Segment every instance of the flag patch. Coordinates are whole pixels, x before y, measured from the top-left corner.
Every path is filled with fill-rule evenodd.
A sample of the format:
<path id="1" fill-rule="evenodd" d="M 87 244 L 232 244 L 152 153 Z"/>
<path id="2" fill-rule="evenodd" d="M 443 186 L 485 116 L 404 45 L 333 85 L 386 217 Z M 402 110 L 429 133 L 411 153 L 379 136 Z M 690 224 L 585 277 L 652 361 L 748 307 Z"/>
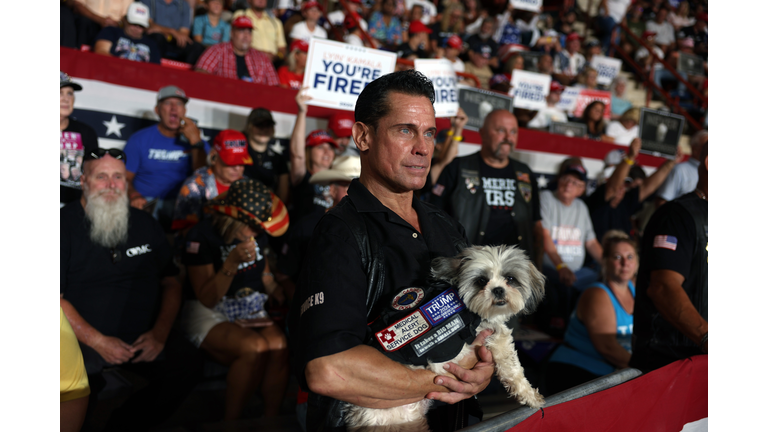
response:
<path id="1" fill-rule="evenodd" d="M 199 242 L 187 242 L 186 252 L 192 254 L 197 254 L 199 250 L 200 244 Z"/>
<path id="2" fill-rule="evenodd" d="M 439 184 L 435 184 L 432 190 L 432 193 L 437 196 L 442 196 L 442 194 L 445 188 L 443 185 Z"/>
<path id="3" fill-rule="evenodd" d="M 671 250 L 676 250 L 677 244 L 677 238 L 673 236 L 665 235 L 658 235 L 654 237 L 653 248 L 665 248 Z"/>

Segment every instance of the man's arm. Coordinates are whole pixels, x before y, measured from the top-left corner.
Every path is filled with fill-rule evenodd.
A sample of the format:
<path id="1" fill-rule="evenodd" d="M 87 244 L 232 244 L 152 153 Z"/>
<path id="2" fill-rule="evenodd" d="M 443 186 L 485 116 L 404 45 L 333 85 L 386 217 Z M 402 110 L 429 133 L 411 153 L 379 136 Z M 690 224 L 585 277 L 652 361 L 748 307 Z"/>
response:
<path id="1" fill-rule="evenodd" d="M 683 155 L 679 147 L 678 148 L 675 159 L 666 161 L 650 176 L 643 181 L 639 186 L 639 201 L 643 201 L 657 190 L 663 183 L 676 165 L 682 161 Z"/>
<path id="2" fill-rule="evenodd" d="M 701 343 L 703 337 L 708 331 L 708 324 L 694 307 L 682 286 L 684 279 L 683 275 L 672 270 L 652 270 L 650 276 L 650 282 L 647 292 L 649 297 L 663 318 L 697 345 Z M 702 348 L 704 353 L 708 353 L 708 344 L 705 342 Z"/>
<path id="3" fill-rule="evenodd" d="M 97 330 L 84 320 L 71 303 L 63 298 L 63 293 L 60 301 L 60 305 L 65 315 L 70 323 L 78 341 L 92 348 L 109 363 L 115 365 L 124 363 L 131 359 L 135 353 L 136 349 L 118 338 L 104 335 Z"/>
<path id="4" fill-rule="evenodd" d="M 94 53 L 102 55 L 111 56 L 111 52 L 112 42 L 108 40 L 104 39 L 100 39 L 96 41 L 94 48 Z"/>
<path id="5" fill-rule="evenodd" d="M 474 369 L 468 370 L 453 364 L 448 369 L 460 380 L 438 375 L 426 369 L 413 370 L 388 358 L 374 348 L 366 345 L 360 345 L 342 352 L 312 360 L 307 365 L 305 371 L 308 385 L 313 392 L 369 408 L 389 408 L 419 401 L 427 397 L 452 403 L 465 399 L 483 390 L 488 384 L 493 373 L 493 361 L 488 350 L 481 346 L 480 361 L 475 364 L 475 356 L 469 356 L 465 365 Z M 477 336 L 476 343 L 489 335 L 491 331 L 486 331 Z"/>
<path id="6" fill-rule="evenodd" d="M 630 144 L 627 155 L 616 167 L 606 183 L 604 201 L 607 202 L 613 198 L 628 176 L 631 166 L 639 152 L 641 145 L 641 141 L 639 138 L 635 138 Z"/>
<path id="7" fill-rule="evenodd" d="M 543 249 L 555 267 L 558 273 L 560 282 L 567 286 L 571 286 L 576 282 L 576 277 L 572 270 L 568 268 L 567 264 L 564 263 L 560 257 L 552 238 L 549 230 L 542 226 Z"/>
<path id="8" fill-rule="evenodd" d="M 603 250 L 601 244 L 594 237 L 593 239 L 587 240 L 585 244 L 586 249 L 595 261 L 600 262 L 602 258 Z"/>
<path id="9" fill-rule="evenodd" d="M 134 363 L 143 361 L 152 362 L 163 349 L 180 307 L 181 303 L 181 285 L 175 276 L 166 276 L 161 280 L 162 296 L 160 310 L 158 317 L 153 328 L 149 331 L 139 336 L 136 341 L 132 345 L 135 351 L 142 351 L 136 358 L 131 361 Z"/>
<path id="10" fill-rule="evenodd" d="M 296 186 L 301 182 L 306 173 L 306 118 L 308 107 L 306 102 L 312 98 L 303 93 L 305 89 L 300 89 L 295 98 L 298 108 L 298 112 L 290 140 L 290 177 L 291 185 Z"/>
<path id="11" fill-rule="evenodd" d="M 283 203 L 287 203 L 289 198 L 290 184 L 289 173 L 283 173 L 278 176 L 278 178 L 275 192 L 278 197 Z"/>
<path id="12" fill-rule="evenodd" d="M 69 1 L 65 3 L 71 6 L 74 12 L 87 18 L 95 22 L 102 27 L 111 26 L 118 27 L 119 23 L 108 16 L 102 17 L 97 14 L 90 9 L 87 5 L 78 1 Z"/>

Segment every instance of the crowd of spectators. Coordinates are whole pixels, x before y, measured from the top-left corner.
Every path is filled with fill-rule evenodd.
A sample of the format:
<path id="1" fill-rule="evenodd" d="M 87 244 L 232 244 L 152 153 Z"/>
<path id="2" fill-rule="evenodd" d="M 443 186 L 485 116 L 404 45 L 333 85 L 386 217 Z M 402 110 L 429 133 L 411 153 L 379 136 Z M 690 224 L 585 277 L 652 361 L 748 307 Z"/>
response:
<path id="1" fill-rule="evenodd" d="M 676 62 L 681 53 L 702 57 L 706 71 L 707 35 L 706 2 L 682 1 L 675 8 L 662 1 L 603 1 L 594 23 L 596 39 L 586 41 L 573 30 L 580 13 L 576 9 L 538 14 L 502 4 L 471 0 L 424 3 L 399 0 L 351 1 L 352 15 L 332 3 L 281 1 L 274 10 L 266 9 L 267 0 L 193 0 L 91 1 L 69 0 L 62 2 L 62 46 L 89 45 L 98 54 L 156 63 L 163 58 L 189 63 L 196 72 L 299 90 L 303 79 L 310 37 L 326 38 L 393 51 L 402 59 L 447 58 L 457 71 L 474 75 L 482 88 L 507 93 L 513 72 L 526 68 L 524 52 L 539 53 L 533 70 L 553 77 L 546 108 L 514 120 L 515 141 L 518 125 L 545 129 L 551 122 L 578 121 L 586 125 L 588 138 L 627 146 L 626 152 L 607 154 L 601 184 L 593 194 L 586 196 L 587 169 L 577 157 L 563 161 L 552 188 L 536 194 L 535 212 L 542 227 L 543 261 L 539 263 L 561 298 L 542 308 L 546 319 L 535 321 L 543 330 L 562 337 L 567 319 L 576 310 L 573 321 L 591 331 L 589 306 L 605 296 L 607 286 L 618 286 L 621 305 L 634 293 L 633 280 L 643 220 L 636 216 L 646 203 L 652 207 L 692 191 L 696 184 L 699 153 L 706 140 L 706 131 L 691 138 L 692 159 L 679 166 L 680 154 L 649 176 L 632 164 L 639 151 L 639 110 L 624 98 L 628 81 L 620 75 L 608 88 L 599 84 L 589 59 L 609 53 L 613 36 L 642 68 L 651 68 L 651 53 L 623 32 L 611 32 L 621 20 L 659 56 Z M 245 399 L 260 389 L 269 415 L 277 415 L 287 382 L 286 337 L 277 318 L 265 314 L 291 302 L 303 252 L 316 221 L 345 195 L 351 180 L 359 175 L 359 152 L 351 141 L 353 116 L 339 114 L 330 119 L 327 130 L 306 131 L 307 95 L 296 93 L 298 113 L 287 154 L 273 151 L 275 121 L 267 108 L 253 108 L 244 131 L 222 130 L 210 145 L 186 114 L 187 95 L 175 85 L 159 89 L 155 111 L 161 121 L 130 136 L 124 152 L 98 149 L 93 129 L 69 117 L 79 85 L 61 73 L 62 172 L 61 177 L 62 232 L 78 259 L 86 253 L 74 249 L 90 237 L 87 250 L 104 249 L 114 265 L 120 261 L 119 241 L 99 240 L 89 233 L 71 231 L 67 221 L 95 220 L 104 207 L 96 207 L 102 188 L 124 194 L 132 209 L 129 216 L 154 233 L 153 242 L 162 242 L 161 229 L 172 239 L 171 251 L 151 243 L 164 259 L 145 277 L 163 286 L 162 310 L 156 321 L 128 324 L 133 344 L 104 341 L 120 325 L 120 313 L 110 317 L 89 310 L 93 302 L 82 297 L 83 287 L 96 282 L 77 272 L 96 263 L 62 263 L 62 309 L 68 319 L 90 327 L 89 334 L 74 326 L 84 351 L 89 379 L 97 379 L 106 364 L 126 364 L 130 358 L 153 362 L 139 351 L 149 352 L 144 334 L 158 335 L 151 325 L 164 324 L 159 350 L 170 340 L 178 352 L 186 351 L 180 336 L 166 328 L 170 314 L 177 315 L 182 336 L 219 363 L 229 366 L 226 419 L 240 418 Z M 610 122 L 603 101 L 591 102 L 577 120 L 555 106 L 566 86 L 611 91 Z M 432 167 L 446 168 L 454 158 L 466 118 L 461 110 L 445 134 L 439 135 Z M 588 370 L 593 376 L 627 364 L 626 344 L 611 340 L 596 349 L 605 364 Z M 692 98 L 684 86 L 655 61 L 655 82 L 681 99 Z M 259 317 L 233 314 L 228 302 L 251 297 Z M 185 279 L 181 288 L 167 281 L 174 277 L 170 257 Z M 441 178 L 439 170 L 431 175 L 421 195 L 429 200 L 430 184 Z M 156 301 L 137 305 L 147 317 L 159 307 Z M 690 83 L 706 90 L 706 77 L 689 75 Z M 118 180 L 97 178 L 97 165 Z M 136 212 L 147 210 L 158 224 Z M 517 171 L 517 180 L 534 175 Z M 664 192 L 653 206 L 656 189 Z M 87 173 L 83 161 L 92 160 Z M 91 385 L 93 395 L 102 389 Z"/>

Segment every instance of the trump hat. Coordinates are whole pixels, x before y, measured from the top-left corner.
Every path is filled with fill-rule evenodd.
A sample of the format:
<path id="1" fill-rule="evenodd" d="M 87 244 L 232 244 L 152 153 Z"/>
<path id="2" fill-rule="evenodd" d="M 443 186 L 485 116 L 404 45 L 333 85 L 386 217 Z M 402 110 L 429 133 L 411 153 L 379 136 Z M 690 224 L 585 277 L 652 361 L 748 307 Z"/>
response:
<path id="1" fill-rule="evenodd" d="M 253 161 L 248 152 L 248 145 L 245 136 L 240 132 L 232 129 L 228 129 L 220 132 L 214 139 L 213 145 L 223 163 L 229 166 L 252 165 Z"/>

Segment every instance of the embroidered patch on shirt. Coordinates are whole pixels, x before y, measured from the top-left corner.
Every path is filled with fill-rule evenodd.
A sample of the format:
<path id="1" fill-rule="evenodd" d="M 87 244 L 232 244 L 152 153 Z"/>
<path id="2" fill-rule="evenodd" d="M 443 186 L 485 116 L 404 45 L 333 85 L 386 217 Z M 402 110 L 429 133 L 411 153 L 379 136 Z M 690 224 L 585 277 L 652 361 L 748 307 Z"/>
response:
<path id="1" fill-rule="evenodd" d="M 187 242 L 186 251 L 188 253 L 193 254 L 197 254 L 199 250 L 200 244 L 199 242 Z"/>
<path id="2" fill-rule="evenodd" d="M 654 237 L 653 248 L 664 248 L 672 250 L 676 250 L 677 244 L 677 238 L 673 236 L 663 235 L 658 235 Z"/>
<path id="3" fill-rule="evenodd" d="M 418 310 L 408 316 L 377 333 L 376 337 L 381 346 L 388 352 L 395 351 L 401 348 L 414 340 L 431 329 L 431 327 L 420 311 Z"/>
<path id="4" fill-rule="evenodd" d="M 424 291 L 420 288 L 415 287 L 411 288 L 407 288 L 403 290 L 394 297 L 391 304 L 392 308 L 401 311 L 411 309 L 418 305 L 425 296 Z"/>
<path id="5" fill-rule="evenodd" d="M 435 184 L 432 190 L 432 193 L 437 196 L 442 196 L 443 191 L 444 193 L 445 188 L 444 186 L 439 184 Z"/>
<path id="6" fill-rule="evenodd" d="M 435 328 L 413 344 L 413 349 L 416 355 L 420 357 L 464 328 L 465 324 L 460 315 L 454 315 L 454 316 L 439 327 Z"/>
<path id="7" fill-rule="evenodd" d="M 528 173 L 520 172 L 516 172 L 518 182 L 519 181 L 525 182 L 527 183 L 531 183 L 530 180 L 529 175 Z"/>
<path id="8" fill-rule="evenodd" d="M 442 293 L 419 308 L 433 326 L 438 324 L 467 307 L 465 305 L 454 288 L 450 288 Z"/>

